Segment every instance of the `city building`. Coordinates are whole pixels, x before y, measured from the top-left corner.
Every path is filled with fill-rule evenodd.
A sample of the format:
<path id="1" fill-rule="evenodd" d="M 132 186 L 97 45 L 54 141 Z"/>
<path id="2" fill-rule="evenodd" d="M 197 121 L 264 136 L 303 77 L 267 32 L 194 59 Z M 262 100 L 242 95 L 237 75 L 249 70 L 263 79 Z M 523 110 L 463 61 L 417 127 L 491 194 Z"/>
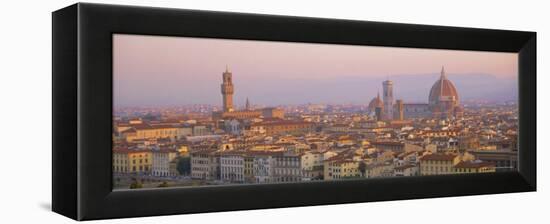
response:
<path id="1" fill-rule="evenodd" d="M 252 183 L 256 182 L 255 181 L 254 172 L 254 156 L 248 153 L 243 156 L 244 158 L 244 178 L 245 182 Z"/>
<path id="2" fill-rule="evenodd" d="M 359 169 L 359 162 L 351 159 L 337 158 L 332 158 L 325 161 L 324 164 L 324 180 L 333 180 L 351 178 L 356 178 L 361 177 L 361 173 Z"/>
<path id="3" fill-rule="evenodd" d="M 432 114 L 428 103 L 404 103 L 403 106 L 404 114 L 403 112 L 404 116 L 405 119 L 420 118 L 427 118 L 431 117 Z"/>
<path id="4" fill-rule="evenodd" d="M 505 171 L 514 170 L 518 168 L 518 152 L 513 150 L 473 150 L 468 152 L 474 155 L 476 159 L 492 163 L 494 164 L 497 171 Z"/>
<path id="5" fill-rule="evenodd" d="M 219 156 L 217 156 L 215 150 L 200 150 L 190 153 L 191 161 L 191 177 L 195 179 L 214 180 L 218 179 L 219 175 Z"/>
<path id="6" fill-rule="evenodd" d="M 323 166 L 324 157 L 322 153 L 323 152 L 315 151 L 310 151 L 302 153 L 301 158 L 301 169 L 304 171 L 310 171 Z"/>
<path id="7" fill-rule="evenodd" d="M 174 148 L 175 149 L 166 148 L 162 148 L 157 150 L 152 150 L 152 170 L 151 174 L 154 176 L 159 176 L 163 177 L 168 176 L 173 176 L 171 172 L 170 171 L 170 162 L 174 160 L 178 155 L 178 151 Z"/>
<path id="8" fill-rule="evenodd" d="M 400 142 L 392 141 L 373 141 L 369 144 L 373 147 L 384 151 L 387 150 L 398 152 L 400 152 L 404 151 L 405 147 L 405 144 Z"/>
<path id="9" fill-rule="evenodd" d="M 286 183 L 303 181 L 390 177 L 495 172 L 517 169 L 517 143 L 518 111 L 516 106 L 481 102 L 473 105 L 469 102 L 465 114 L 460 104 L 457 88 L 447 77 L 444 69 L 429 91 L 427 103 L 407 103 L 394 97 L 394 82 L 388 79 L 383 82 L 382 97 L 380 93 L 367 104 L 316 104 L 282 105 L 277 108 L 252 106 L 247 96 L 245 105 L 235 105 L 233 99 L 235 88 L 231 71 L 226 68 L 222 75 L 221 91 L 222 95 L 222 107 L 214 105 L 189 105 L 171 108 L 132 108 L 114 111 L 113 126 L 113 159 L 114 187 L 128 188 L 128 182 L 132 180 L 146 181 L 144 187 L 169 180 L 169 186 L 184 186 L 252 183 Z"/>
<path id="10" fill-rule="evenodd" d="M 238 135 L 242 132 L 243 128 L 242 122 L 236 119 L 229 119 L 231 120 L 226 120 L 224 121 L 224 125 L 226 133 L 229 133 L 234 135 Z"/>
<path id="11" fill-rule="evenodd" d="M 275 160 L 272 158 L 276 155 L 280 155 L 280 152 L 254 152 L 253 168 L 254 176 L 255 183 L 269 183 L 274 182 L 273 175 L 274 177 L 274 166 Z"/>
<path id="12" fill-rule="evenodd" d="M 301 164 L 301 159 L 299 155 L 292 154 L 288 153 L 282 153 L 284 154 L 279 154 L 272 157 L 273 161 L 272 167 L 273 171 L 273 176 L 272 180 L 279 183 L 286 182 L 297 182 L 302 180 Z"/>
<path id="13" fill-rule="evenodd" d="M 395 108 L 394 113 L 394 120 L 403 120 L 404 118 L 404 105 L 403 100 L 396 100 Z"/>
<path id="14" fill-rule="evenodd" d="M 169 124 L 159 124 L 153 125 L 146 123 L 122 124 L 117 125 L 117 129 L 120 130 L 118 133 L 126 142 L 131 142 L 136 140 L 149 139 L 153 139 L 168 138 L 174 140 L 180 139 L 188 134 L 187 128 L 181 126 L 177 126 Z"/>
<path id="15" fill-rule="evenodd" d="M 178 169 L 178 163 L 181 158 L 182 160 L 182 157 L 177 157 L 175 158 L 169 162 L 168 166 L 169 168 L 169 176 L 175 177 L 180 175 L 180 173 Z M 183 175 L 188 175 L 185 173 L 183 173 Z"/>
<path id="16" fill-rule="evenodd" d="M 268 121 L 255 123 L 251 124 L 251 129 L 260 130 L 265 130 L 266 135 L 286 134 L 299 133 L 305 133 L 314 131 L 314 123 L 310 122 L 299 121 L 283 120 L 276 120 L 272 121 Z"/>
<path id="17" fill-rule="evenodd" d="M 192 130 L 193 136 L 203 136 L 210 135 L 211 133 L 209 129 L 206 125 L 202 125 L 196 124 L 197 125 L 193 125 Z"/>
<path id="18" fill-rule="evenodd" d="M 126 147 L 119 147 L 113 149 L 113 172 L 118 173 L 144 174 L 148 174 L 151 172 L 152 160 L 152 154 L 150 150 L 142 149 L 130 149 Z"/>
<path id="19" fill-rule="evenodd" d="M 385 162 L 368 164 L 366 168 L 366 178 L 367 178 L 389 177 L 394 176 L 394 165 L 391 161 L 387 161 Z"/>
<path id="20" fill-rule="evenodd" d="M 364 162 L 360 156 L 355 154 L 355 149 L 349 148 L 323 161 L 324 173 L 324 180 L 333 180 L 351 178 L 357 178 L 363 175 L 359 168 L 360 163 Z"/>
<path id="21" fill-rule="evenodd" d="M 453 171 L 453 172 L 458 174 L 475 173 L 479 173 L 496 172 L 496 167 L 494 163 L 477 160 L 473 161 L 462 161 L 455 165 Z"/>
<path id="22" fill-rule="evenodd" d="M 223 153 L 220 157 L 220 179 L 225 182 L 236 183 L 243 183 L 245 180 L 245 163 L 243 155 L 241 153 L 233 152 L 229 152 L 227 153 Z"/>
<path id="23" fill-rule="evenodd" d="M 461 161 L 459 156 L 455 154 L 451 154 L 435 153 L 436 154 L 431 154 L 423 156 L 420 160 L 420 174 L 424 176 L 427 175 L 433 175 L 452 174 L 454 170 L 454 165 L 458 164 Z"/>
<path id="24" fill-rule="evenodd" d="M 394 168 L 394 175 L 397 176 L 416 176 L 420 175 L 419 168 L 417 165 L 413 164 L 409 164 L 400 166 Z"/>

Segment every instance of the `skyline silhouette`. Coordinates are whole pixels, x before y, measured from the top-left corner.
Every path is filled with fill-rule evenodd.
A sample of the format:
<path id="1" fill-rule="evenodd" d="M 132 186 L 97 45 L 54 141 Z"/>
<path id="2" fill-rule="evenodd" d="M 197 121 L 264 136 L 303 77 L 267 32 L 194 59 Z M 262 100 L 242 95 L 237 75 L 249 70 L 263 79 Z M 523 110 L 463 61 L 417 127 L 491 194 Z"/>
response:
<path id="1" fill-rule="evenodd" d="M 429 88 L 437 79 L 441 65 L 445 66 L 449 79 L 455 82 L 462 95 L 461 100 L 477 99 L 482 100 L 504 101 L 517 100 L 517 53 L 507 53 L 382 47 L 256 41 L 209 39 L 203 38 L 165 37 L 116 34 L 113 38 L 113 53 L 114 97 L 115 107 L 124 106 L 155 106 L 198 104 L 207 104 L 218 105 L 221 101 L 219 90 L 221 75 L 227 66 L 232 71 L 235 87 L 235 105 L 244 105 L 247 97 L 254 104 L 271 105 L 317 103 L 346 103 L 367 104 L 381 88 L 381 82 L 387 78 L 394 81 L 396 98 L 411 102 L 427 102 Z"/>

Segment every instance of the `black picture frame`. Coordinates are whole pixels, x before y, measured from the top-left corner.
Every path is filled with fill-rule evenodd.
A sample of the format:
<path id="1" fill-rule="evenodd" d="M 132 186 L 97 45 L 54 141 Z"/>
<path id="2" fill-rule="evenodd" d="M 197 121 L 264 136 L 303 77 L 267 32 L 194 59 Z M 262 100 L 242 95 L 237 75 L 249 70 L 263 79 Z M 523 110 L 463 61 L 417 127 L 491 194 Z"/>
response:
<path id="1" fill-rule="evenodd" d="M 532 191 L 536 191 L 536 32 L 528 32 L 389 23 L 219 12 L 79 3 L 56 11 L 52 13 L 53 31 L 53 141 L 52 210 L 58 213 L 77 220 L 177 214 L 237 210 L 363 202 Z M 112 191 L 112 33 L 257 40 L 359 45 L 511 52 L 519 52 L 519 140 L 518 171 L 486 174 L 451 175 L 389 178 L 301 183 L 133 190 L 129 191 Z"/>

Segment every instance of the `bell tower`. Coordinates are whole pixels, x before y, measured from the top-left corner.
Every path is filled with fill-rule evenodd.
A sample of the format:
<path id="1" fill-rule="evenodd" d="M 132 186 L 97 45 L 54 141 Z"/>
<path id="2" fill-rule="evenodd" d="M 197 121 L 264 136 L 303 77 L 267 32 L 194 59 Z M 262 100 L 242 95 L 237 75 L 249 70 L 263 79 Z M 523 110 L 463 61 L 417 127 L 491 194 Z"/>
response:
<path id="1" fill-rule="evenodd" d="M 383 95 L 384 111 L 384 115 L 385 119 L 390 120 L 393 118 L 393 113 L 394 115 L 393 108 L 394 101 L 393 90 L 393 83 L 391 80 L 387 79 L 387 80 L 383 82 Z"/>
<path id="2" fill-rule="evenodd" d="M 233 73 L 229 72 L 227 65 L 226 68 L 225 73 L 224 71 L 222 75 L 223 77 L 223 81 L 221 85 L 221 90 L 223 101 L 223 108 L 224 112 L 229 112 L 233 111 L 233 99 L 234 87 L 232 81 L 232 74 Z"/>

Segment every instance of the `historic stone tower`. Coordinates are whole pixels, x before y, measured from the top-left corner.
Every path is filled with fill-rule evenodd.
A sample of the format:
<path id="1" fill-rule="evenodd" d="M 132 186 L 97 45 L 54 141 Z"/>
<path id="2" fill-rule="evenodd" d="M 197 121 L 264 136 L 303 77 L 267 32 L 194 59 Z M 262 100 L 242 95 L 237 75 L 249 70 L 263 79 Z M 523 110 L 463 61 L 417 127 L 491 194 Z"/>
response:
<path id="1" fill-rule="evenodd" d="M 232 81 L 232 74 L 228 69 L 226 65 L 226 69 L 223 75 L 223 82 L 221 85 L 221 90 L 223 101 L 223 108 L 224 112 L 230 112 L 234 110 L 233 104 L 233 100 L 234 88 Z"/>
<path id="2" fill-rule="evenodd" d="M 383 95 L 384 111 L 384 115 L 385 119 L 391 120 L 393 117 L 393 104 L 394 100 L 393 93 L 393 82 L 389 79 L 383 82 Z"/>
<path id="3" fill-rule="evenodd" d="M 394 119 L 399 120 L 403 120 L 404 118 L 404 105 L 403 100 L 396 100 L 395 109 Z"/>
<path id="4" fill-rule="evenodd" d="M 250 111 L 251 109 L 250 103 L 248 97 L 246 99 L 245 110 Z"/>

